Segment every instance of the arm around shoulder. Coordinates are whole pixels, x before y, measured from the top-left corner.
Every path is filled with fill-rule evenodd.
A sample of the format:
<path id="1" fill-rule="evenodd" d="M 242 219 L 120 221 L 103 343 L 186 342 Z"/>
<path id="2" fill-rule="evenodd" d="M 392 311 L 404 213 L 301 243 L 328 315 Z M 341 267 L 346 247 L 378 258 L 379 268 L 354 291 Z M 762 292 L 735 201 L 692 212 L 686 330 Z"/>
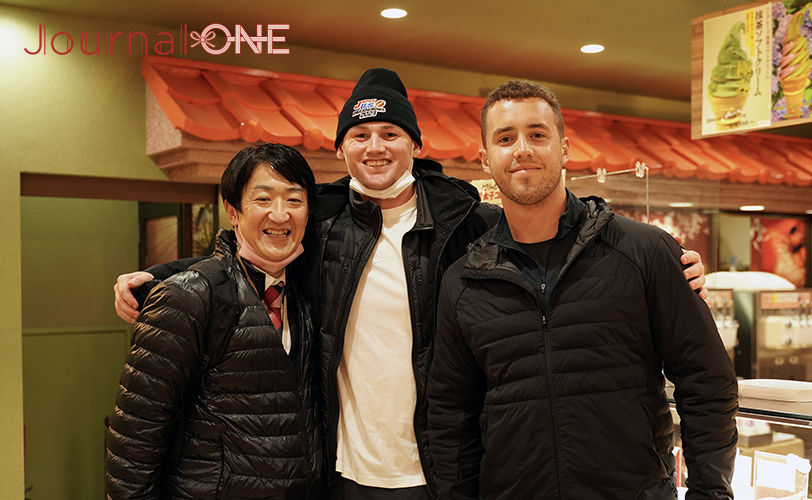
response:
<path id="1" fill-rule="evenodd" d="M 175 274 L 183 271 L 195 263 L 205 259 L 205 257 L 193 257 L 174 261 L 153 266 L 144 271 L 129 273 L 118 276 L 114 289 L 115 298 L 114 304 L 117 315 L 123 320 L 129 323 L 134 324 L 148 294 L 157 284 Z"/>

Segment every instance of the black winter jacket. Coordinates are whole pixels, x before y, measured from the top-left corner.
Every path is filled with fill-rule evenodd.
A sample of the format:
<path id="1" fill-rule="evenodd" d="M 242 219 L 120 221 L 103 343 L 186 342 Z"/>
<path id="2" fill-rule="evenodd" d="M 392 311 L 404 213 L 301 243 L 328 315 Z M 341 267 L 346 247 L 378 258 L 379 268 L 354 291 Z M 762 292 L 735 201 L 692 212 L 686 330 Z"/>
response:
<path id="1" fill-rule="evenodd" d="M 580 231 L 545 307 L 537 292 L 501 246 L 494 243 L 489 232 L 475 243 L 470 253 L 447 270 L 440 294 L 434 356 L 428 387 L 430 439 L 438 481 L 444 497 L 495 499 L 676 499 L 670 476 L 674 470 L 672 418 L 664 391 L 663 372 L 676 385 L 675 400 L 681 419 L 682 441 L 689 474 L 689 498 L 731 499 L 730 481 L 736 450 L 737 387 L 735 374 L 706 305 L 690 289 L 681 273 L 680 248 L 672 238 L 657 228 L 615 215 L 601 198 L 588 198 L 583 204 L 570 194 L 570 202 L 578 208 Z"/>
<path id="2" fill-rule="evenodd" d="M 194 391 L 192 402 L 186 412 L 185 435 L 180 458 L 175 463 L 167 458 L 171 430 L 170 425 L 201 356 L 201 336 L 206 328 L 211 299 L 207 281 L 193 269 L 173 276 L 152 290 L 134 328 L 133 345 L 126 361 L 107 438 L 106 469 L 107 499 L 308 499 L 320 496 L 321 443 L 318 422 L 314 331 L 309 308 L 297 286 L 297 278 L 288 266 L 286 294 L 288 316 L 297 322 L 301 340 L 299 374 L 286 353 L 258 295 L 247 280 L 235 256 L 236 245 L 232 231 L 220 231 L 215 258 L 222 259 L 237 291 L 240 307 L 236 328 L 220 363 L 209 369 Z"/>
<path id="3" fill-rule="evenodd" d="M 427 432 L 425 388 L 431 359 L 431 346 L 434 335 L 437 292 L 444 270 L 465 253 L 466 247 L 494 225 L 501 211 L 494 205 L 480 203 L 476 190 L 468 183 L 439 173 L 442 167 L 431 160 L 415 159 L 413 173 L 416 178 L 418 211 L 415 227 L 403 237 L 403 255 L 410 301 L 413 337 L 412 363 L 416 380 L 417 396 L 414 424 L 423 471 L 431 491 L 435 492 Z M 313 230 L 308 235 L 313 239 L 305 244 L 305 252 L 316 250 L 311 262 L 312 268 L 323 270 L 306 289 L 315 295 L 312 300 L 322 300 L 320 336 L 322 347 L 322 379 L 323 383 L 326 472 L 329 484 L 335 484 L 336 438 L 339 410 L 337 372 L 343 349 L 344 333 L 352 303 L 360 277 L 381 232 L 382 218 L 380 207 L 372 201 L 363 201 L 349 190 L 349 176 L 334 183 L 320 186 L 317 213 L 313 219 Z"/>

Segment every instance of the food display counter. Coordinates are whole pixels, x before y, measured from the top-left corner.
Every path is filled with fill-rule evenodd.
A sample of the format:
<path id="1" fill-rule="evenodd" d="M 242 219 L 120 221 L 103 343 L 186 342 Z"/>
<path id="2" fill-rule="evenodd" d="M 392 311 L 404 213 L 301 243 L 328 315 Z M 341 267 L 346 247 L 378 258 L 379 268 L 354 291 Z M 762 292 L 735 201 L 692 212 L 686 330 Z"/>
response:
<path id="1" fill-rule="evenodd" d="M 740 408 L 737 420 L 739 439 L 736 466 L 732 483 L 736 500 L 759 500 L 766 499 L 789 500 L 803 500 L 809 498 L 810 461 L 812 457 L 812 382 L 765 379 L 739 380 Z M 685 466 L 682 462 L 678 468 L 678 484 L 681 494 L 685 491 Z M 672 404 L 672 413 L 675 423 L 679 426 L 679 418 Z M 675 454 L 681 458 L 678 433 Z"/>

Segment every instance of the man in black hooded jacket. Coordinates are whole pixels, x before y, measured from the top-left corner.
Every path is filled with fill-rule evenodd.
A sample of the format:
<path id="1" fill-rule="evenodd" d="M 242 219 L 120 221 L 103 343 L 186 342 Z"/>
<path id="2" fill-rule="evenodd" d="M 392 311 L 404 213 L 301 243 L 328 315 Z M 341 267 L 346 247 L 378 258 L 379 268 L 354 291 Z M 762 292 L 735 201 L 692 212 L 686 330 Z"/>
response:
<path id="1" fill-rule="evenodd" d="M 428 384 L 430 443 L 439 487 L 444 498 L 501 500 L 676 499 L 674 431 L 662 372 L 674 383 L 688 477 L 688 499 L 733 499 L 730 484 L 736 451 L 737 384 L 735 374 L 707 307 L 683 280 L 678 243 L 660 229 L 613 214 L 602 198 L 578 199 L 561 185 L 561 170 L 570 155 L 557 100 L 548 88 L 529 82 L 508 82 L 491 93 L 482 109 L 482 167 L 491 174 L 502 193 L 504 212 L 496 226 L 476 241 L 466 256 L 446 270 L 440 292 L 434 356 Z"/>

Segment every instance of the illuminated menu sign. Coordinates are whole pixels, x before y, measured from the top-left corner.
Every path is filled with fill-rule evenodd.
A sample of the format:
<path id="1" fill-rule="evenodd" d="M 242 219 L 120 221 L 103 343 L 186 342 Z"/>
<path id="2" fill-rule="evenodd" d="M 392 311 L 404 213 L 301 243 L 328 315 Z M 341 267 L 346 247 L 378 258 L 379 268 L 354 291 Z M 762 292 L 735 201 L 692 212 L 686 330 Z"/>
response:
<path id="1" fill-rule="evenodd" d="M 692 134 L 693 138 L 792 125 L 809 122 L 812 99 L 810 52 L 812 48 L 812 2 L 802 4 L 793 0 L 779 2 L 757 2 L 693 20 L 692 91 Z"/>

